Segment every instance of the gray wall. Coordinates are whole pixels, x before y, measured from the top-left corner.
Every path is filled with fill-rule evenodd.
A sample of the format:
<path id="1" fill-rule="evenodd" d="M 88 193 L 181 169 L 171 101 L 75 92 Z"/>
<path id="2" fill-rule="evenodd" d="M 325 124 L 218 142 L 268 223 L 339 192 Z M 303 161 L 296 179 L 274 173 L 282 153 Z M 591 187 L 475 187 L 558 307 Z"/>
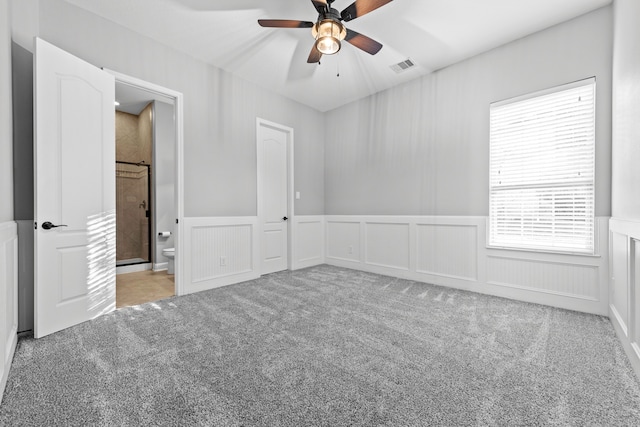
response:
<path id="1" fill-rule="evenodd" d="M 174 106 L 160 101 L 155 101 L 154 108 L 153 124 L 154 128 L 153 167 L 155 215 L 154 228 L 154 241 L 156 242 L 154 258 L 154 263 L 165 263 L 169 260 L 162 255 L 162 249 L 174 247 L 174 240 L 173 235 L 168 238 L 158 237 L 158 232 L 165 231 L 174 232 L 175 222 L 175 188 L 174 184 L 175 170 L 175 135 Z"/>
<path id="2" fill-rule="evenodd" d="M 32 53 L 13 42 L 11 54 L 12 58 L 13 106 L 13 161 L 15 166 L 13 170 L 14 194 L 14 220 L 26 220 L 33 221 L 34 213 L 33 126 L 33 57 Z"/>
<path id="3" fill-rule="evenodd" d="M 19 272 L 18 277 L 18 332 L 32 330 L 34 322 L 34 230 L 33 222 L 34 212 L 33 135 L 33 57 L 32 53 L 13 41 L 11 49 L 13 94 L 13 174 L 14 218 L 18 225 Z"/>
<path id="4" fill-rule="evenodd" d="M 324 118 L 322 113 L 272 93 L 136 33 L 60 0 L 39 1 L 38 23 L 33 21 L 33 0 L 22 0 L 13 2 L 13 7 L 22 9 L 15 14 L 25 18 L 16 36 L 16 40 L 28 40 L 34 34 L 97 66 L 112 69 L 183 93 L 185 102 L 184 117 L 185 145 L 185 216 L 235 216 L 256 215 L 256 116 L 295 128 L 295 187 L 303 195 L 294 208 L 298 214 L 324 214 Z"/>
<path id="5" fill-rule="evenodd" d="M 613 91 L 612 190 L 612 216 L 617 218 L 636 221 L 640 220 L 640 64 L 640 2 L 636 0 L 616 0 L 614 4 L 615 42 L 613 61 Z"/>
<path id="6" fill-rule="evenodd" d="M 488 215 L 488 107 L 491 102 L 592 76 L 598 80 L 596 179 L 596 215 L 607 216 L 611 211 L 611 88 L 612 10 L 605 8 L 477 56 L 401 86 L 323 114 L 270 92 L 60 0 L 13 2 L 14 15 L 21 18 L 16 40 L 28 40 L 34 33 L 89 62 L 180 91 L 185 95 L 185 210 L 187 216 L 256 215 L 255 118 L 259 117 L 293 127 L 295 131 L 295 189 L 303 194 L 295 207 L 297 214 L 395 214 Z"/>
<path id="7" fill-rule="evenodd" d="M 326 117 L 328 125 L 325 151 L 325 205 L 327 214 L 463 215 L 488 216 L 489 116 L 489 103 L 593 76 L 597 77 L 596 172 L 596 216 L 610 216 L 611 130 L 611 85 L 612 11 L 607 7 L 490 51 L 436 72 L 430 75 L 329 112 Z"/>
<path id="8" fill-rule="evenodd" d="M 11 44 L 10 4 L 8 0 L 0 0 L 0 223 L 14 220 L 13 199 L 13 158 L 12 101 Z"/>

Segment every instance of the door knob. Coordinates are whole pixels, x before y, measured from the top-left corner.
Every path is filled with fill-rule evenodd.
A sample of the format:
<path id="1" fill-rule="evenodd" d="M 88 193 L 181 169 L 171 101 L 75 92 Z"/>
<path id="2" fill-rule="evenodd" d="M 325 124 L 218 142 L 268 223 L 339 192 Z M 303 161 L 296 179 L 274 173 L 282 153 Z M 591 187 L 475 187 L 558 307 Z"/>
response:
<path id="1" fill-rule="evenodd" d="M 48 221 L 47 221 L 43 223 L 42 224 L 42 228 L 46 230 L 59 227 L 65 227 L 68 225 L 55 225 Z"/>
<path id="2" fill-rule="evenodd" d="M 282 218 L 284 221 L 288 220 L 288 218 L 289 217 L 285 216 Z"/>

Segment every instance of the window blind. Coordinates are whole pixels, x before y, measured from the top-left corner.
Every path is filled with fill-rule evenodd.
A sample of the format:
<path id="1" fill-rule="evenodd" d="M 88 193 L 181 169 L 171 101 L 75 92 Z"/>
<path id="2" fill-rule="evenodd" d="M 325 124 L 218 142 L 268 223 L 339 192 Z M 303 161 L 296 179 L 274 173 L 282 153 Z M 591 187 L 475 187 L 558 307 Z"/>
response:
<path id="1" fill-rule="evenodd" d="M 594 253 L 595 114 L 595 79 L 592 78 L 520 98 L 490 105 L 490 199 L 489 246 L 589 253 Z"/>

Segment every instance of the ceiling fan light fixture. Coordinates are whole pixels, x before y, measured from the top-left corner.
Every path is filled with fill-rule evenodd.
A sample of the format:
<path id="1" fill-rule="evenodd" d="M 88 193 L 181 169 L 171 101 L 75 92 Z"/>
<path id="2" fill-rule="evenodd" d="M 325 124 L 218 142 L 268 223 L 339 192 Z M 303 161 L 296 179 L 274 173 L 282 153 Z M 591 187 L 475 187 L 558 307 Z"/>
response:
<path id="1" fill-rule="evenodd" d="M 312 28 L 312 33 L 316 41 L 315 47 L 324 55 L 329 55 L 337 53 L 341 47 L 341 42 L 346 36 L 346 28 L 338 21 L 331 19 L 325 19 L 315 24 Z"/>
<path id="2" fill-rule="evenodd" d="M 346 28 L 342 23 L 333 19 L 325 19 L 313 25 L 312 29 L 312 33 L 313 37 L 317 39 L 318 37 L 325 36 L 331 36 L 341 40 L 345 38 L 347 33 Z"/>
<path id="3" fill-rule="evenodd" d="M 336 53 L 340 50 L 341 46 L 340 40 L 329 36 L 319 37 L 316 41 L 316 47 L 318 51 L 325 55 L 331 55 Z"/>

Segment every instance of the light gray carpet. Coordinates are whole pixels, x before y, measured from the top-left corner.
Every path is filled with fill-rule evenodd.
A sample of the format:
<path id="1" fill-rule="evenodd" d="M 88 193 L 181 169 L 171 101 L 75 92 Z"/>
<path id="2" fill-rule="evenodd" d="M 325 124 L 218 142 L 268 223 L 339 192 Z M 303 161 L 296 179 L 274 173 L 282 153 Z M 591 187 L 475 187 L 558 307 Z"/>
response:
<path id="1" fill-rule="evenodd" d="M 296 272 L 281 272 L 241 284 L 121 310 L 40 340 L 20 339 L 0 412 L 0 426 L 73 426 L 208 425 L 312 426 L 377 425 L 563 425 L 640 426 L 640 388 L 608 319 L 329 266 L 320 266 Z"/>

